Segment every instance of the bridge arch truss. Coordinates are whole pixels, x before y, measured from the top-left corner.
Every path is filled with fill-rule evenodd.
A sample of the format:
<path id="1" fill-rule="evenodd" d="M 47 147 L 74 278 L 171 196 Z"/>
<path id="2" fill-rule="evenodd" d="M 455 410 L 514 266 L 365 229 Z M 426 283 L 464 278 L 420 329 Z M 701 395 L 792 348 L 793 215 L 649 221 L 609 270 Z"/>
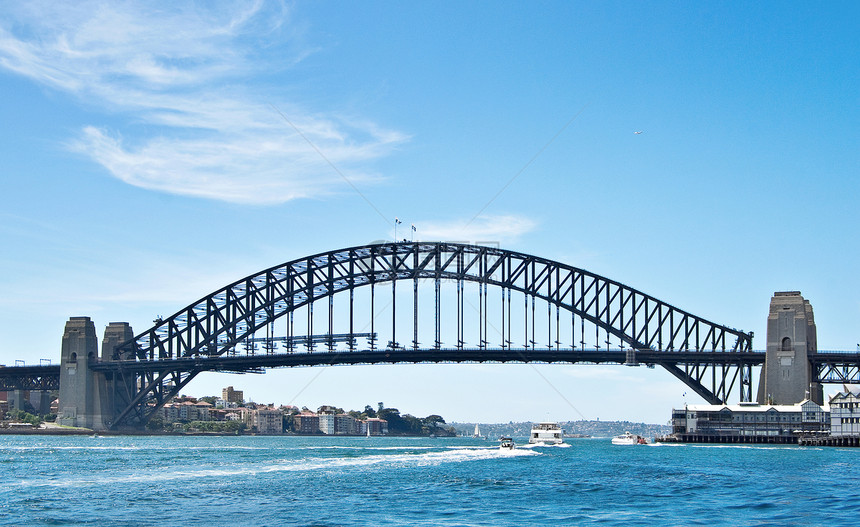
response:
<path id="1" fill-rule="evenodd" d="M 142 424 L 201 371 L 255 371 L 262 367 L 364 363 L 492 361 L 594 363 L 605 362 L 662 366 L 711 403 L 726 403 L 732 390 L 739 389 L 742 402 L 752 400 L 751 366 L 761 363 L 760 355 L 752 352 L 752 334 L 710 322 L 608 278 L 556 261 L 489 246 L 440 242 L 404 242 L 375 244 L 320 253 L 271 267 L 228 285 L 173 314 L 115 349 L 113 359 L 94 366 L 117 377 L 118 414 L 114 424 Z"/>

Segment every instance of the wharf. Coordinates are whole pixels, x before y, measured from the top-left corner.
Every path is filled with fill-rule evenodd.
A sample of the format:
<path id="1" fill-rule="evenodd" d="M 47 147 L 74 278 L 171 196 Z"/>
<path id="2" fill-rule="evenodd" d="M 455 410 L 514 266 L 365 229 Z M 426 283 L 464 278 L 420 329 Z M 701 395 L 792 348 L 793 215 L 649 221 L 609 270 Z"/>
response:
<path id="1" fill-rule="evenodd" d="M 798 438 L 798 444 L 802 446 L 817 446 L 840 447 L 860 447 L 860 436 L 802 436 Z"/>

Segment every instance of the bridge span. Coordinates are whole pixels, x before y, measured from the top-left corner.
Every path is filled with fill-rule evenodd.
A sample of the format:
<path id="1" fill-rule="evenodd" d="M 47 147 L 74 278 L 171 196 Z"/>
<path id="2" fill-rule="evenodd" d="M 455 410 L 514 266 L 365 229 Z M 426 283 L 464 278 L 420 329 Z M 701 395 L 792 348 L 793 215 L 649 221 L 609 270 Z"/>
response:
<path id="1" fill-rule="evenodd" d="M 137 335 L 125 322 L 108 325 L 99 355 L 94 324 L 86 317 L 72 317 L 65 329 L 60 366 L 55 367 L 60 391 L 60 414 L 64 422 L 97 428 L 140 427 L 199 373 L 207 371 L 246 372 L 267 368 L 348 364 L 475 362 L 609 363 L 663 367 L 710 403 L 726 403 L 734 392 L 743 402 L 752 400 L 752 367 L 764 364 L 767 353 L 752 351 L 752 334 L 708 321 L 613 280 L 561 262 L 487 246 L 440 242 L 406 242 L 375 244 L 325 252 L 282 263 L 236 281 L 192 303 Z M 0 383 L 34 386 L 22 371 L 15 382 L 15 368 L 0 369 Z M 856 375 L 857 367 L 830 361 L 828 376 L 839 372 Z"/>

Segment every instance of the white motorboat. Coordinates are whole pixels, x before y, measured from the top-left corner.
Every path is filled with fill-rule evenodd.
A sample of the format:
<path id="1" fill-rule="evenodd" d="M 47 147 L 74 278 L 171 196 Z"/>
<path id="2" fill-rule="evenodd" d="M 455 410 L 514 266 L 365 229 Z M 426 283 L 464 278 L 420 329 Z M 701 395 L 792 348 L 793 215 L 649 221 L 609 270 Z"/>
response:
<path id="1" fill-rule="evenodd" d="M 556 422 L 542 422 L 536 424 L 532 427 L 529 439 L 529 444 L 544 444 L 551 445 L 563 443 L 563 431 Z"/>
<path id="2" fill-rule="evenodd" d="M 612 444 L 617 445 L 643 445 L 647 444 L 647 440 L 643 437 L 632 433 L 628 431 L 623 434 L 615 437 L 611 439 Z"/>
<path id="3" fill-rule="evenodd" d="M 512 450 L 515 448 L 515 444 L 511 437 L 500 437 L 500 441 L 499 450 Z"/>

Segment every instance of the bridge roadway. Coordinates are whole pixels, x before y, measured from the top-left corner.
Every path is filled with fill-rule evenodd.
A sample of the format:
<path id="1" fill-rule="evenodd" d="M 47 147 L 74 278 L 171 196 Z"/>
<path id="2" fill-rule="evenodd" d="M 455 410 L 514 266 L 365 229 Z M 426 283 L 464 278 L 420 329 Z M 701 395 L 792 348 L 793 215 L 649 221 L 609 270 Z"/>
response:
<path id="1" fill-rule="evenodd" d="M 476 363 L 483 362 L 506 363 L 601 363 L 624 364 L 627 360 L 627 350 L 599 350 L 529 349 L 519 348 L 509 349 L 447 348 L 435 349 L 390 348 L 377 350 L 351 351 L 326 351 L 208 357 L 184 357 L 172 359 L 129 361 L 99 361 L 89 367 L 95 371 L 110 372 L 121 370 L 127 372 L 159 372 L 180 369 L 203 371 L 248 372 L 258 371 L 263 368 L 342 365 L 414 363 Z M 636 365 L 672 365 L 705 363 L 721 365 L 731 365 L 744 364 L 754 366 L 764 364 L 765 352 L 696 352 L 636 351 Z"/>
<path id="2" fill-rule="evenodd" d="M 391 348 L 374 350 L 295 352 L 288 353 L 223 355 L 215 357 L 201 356 L 154 360 L 95 361 L 90 363 L 90 370 L 106 373 L 121 371 L 127 373 L 160 372 L 178 369 L 201 372 L 259 372 L 264 368 L 413 363 L 547 363 L 626 364 L 628 350 L 586 350 L 554 349 L 448 348 L 434 349 Z M 636 365 L 676 366 L 686 364 L 744 365 L 759 366 L 764 363 L 766 353 L 758 351 L 739 352 L 636 351 Z M 60 366 L 55 365 L 0 367 L 0 390 L 59 390 Z M 855 366 L 860 368 L 860 358 Z"/>
<path id="3" fill-rule="evenodd" d="M 44 391 L 59 390 L 60 365 L 25 365 L 23 366 L 0 367 L 0 391 L 27 390 L 39 390 Z"/>
<path id="4" fill-rule="evenodd" d="M 102 372 L 157 372 L 179 368 L 219 372 L 259 372 L 264 368 L 375 364 L 492 362 L 501 363 L 559 363 L 624 364 L 627 358 L 625 350 L 590 350 L 580 351 L 549 349 L 442 349 L 396 349 L 353 351 L 327 351 L 209 357 L 190 357 L 167 360 L 127 361 L 99 361 L 90 365 L 91 369 Z M 765 359 L 765 351 L 739 352 L 636 351 L 637 365 L 676 365 L 701 363 L 761 366 Z M 60 365 L 26 365 L 20 366 L 0 367 L 0 391 L 23 390 L 59 390 Z M 860 354 L 852 351 L 822 351 L 810 357 L 821 382 L 860 384 Z"/>

